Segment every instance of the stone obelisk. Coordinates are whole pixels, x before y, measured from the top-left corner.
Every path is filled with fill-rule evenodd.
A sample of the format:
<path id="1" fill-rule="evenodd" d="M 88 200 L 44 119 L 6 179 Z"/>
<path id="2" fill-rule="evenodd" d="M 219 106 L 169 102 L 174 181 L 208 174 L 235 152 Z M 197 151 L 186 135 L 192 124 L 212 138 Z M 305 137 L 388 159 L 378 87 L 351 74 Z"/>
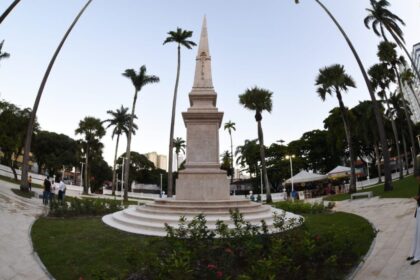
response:
<path id="1" fill-rule="evenodd" d="M 195 76 L 192 90 L 189 95 L 190 105 L 187 111 L 182 114 L 187 131 L 186 159 L 185 170 L 180 171 L 176 184 L 176 200 L 196 200 L 200 201 L 221 200 L 229 200 L 230 196 L 229 183 L 227 176 L 226 171 L 220 169 L 219 156 L 219 130 L 223 116 L 223 112 L 219 112 L 216 106 L 217 94 L 214 89 L 212 80 L 211 63 L 211 58 L 209 50 L 206 16 L 204 17 L 196 60 Z"/>
<path id="2" fill-rule="evenodd" d="M 265 221 L 270 232 L 274 229 L 273 213 L 282 214 L 283 210 L 275 209 L 269 206 L 249 201 L 248 199 L 237 197 L 230 198 L 229 191 L 229 182 L 226 172 L 220 169 L 219 162 L 219 130 L 224 113 L 218 111 L 216 104 L 217 95 L 213 87 L 211 68 L 211 59 L 209 49 L 206 21 L 204 17 L 198 50 L 193 88 L 189 95 L 190 105 L 187 111 L 182 114 L 187 130 L 187 152 L 185 170 L 180 171 L 176 186 L 176 198 L 161 198 L 147 204 L 128 208 L 105 216 L 101 219 L 110 226 L 125 231 L 144 235 L 167 236 L 166 224 L 177 228 L 179 224 L 179 219 L 182 215 L 188 222 L 201 213 L 206 217 L 207 225 L 210 230 L 215 230 L 219 221 L 225 222 L 230 228 L 234 227 L 231 218 L 231 211 L 236 210 L 242 214 L 245 221 L 255 225 L 260 225 L 261 219 Z M 293 214 L 286 213 L 286 219 L 297 217 Z"/>

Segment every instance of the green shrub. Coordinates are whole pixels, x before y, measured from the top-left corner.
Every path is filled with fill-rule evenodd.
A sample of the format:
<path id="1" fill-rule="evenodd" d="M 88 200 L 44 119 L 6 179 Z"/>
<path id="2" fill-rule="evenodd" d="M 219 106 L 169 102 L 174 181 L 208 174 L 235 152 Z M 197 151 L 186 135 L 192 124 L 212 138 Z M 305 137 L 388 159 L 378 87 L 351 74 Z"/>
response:
<path id="1" fill-rule="evenodd" d="M 64 202 L 59 201 L 55 199 L 50 202 L 50 210 L 48 215 L 54 217 L 63 217 L 86 216 L 91 216 L 104 215 L 125 209 L 123 205 L 121 205 L 121 201 L 108 199 L 96 199 L 84 198 L 66 197 Z"/>
<path id="2" fill-rule="evenodd" d="M 244 221 L 242 215 L 234 211 L 231 216 L 235 228 L 230 228 L 224 223 L 219 221 L 215 232 L 208 230 L 204 215 L 199 215 L 188 223 L 185 217 L 181 217 L 177 228 L 166 225 L 167 237 L 159 243 L 151 243 L 147 251 L 135 247 L 126 258 L 132 267 L 129 279 L 280 279 L 343 279 L 343 273 L 353 267 L 359 260 L 359 254 L 354 249 L 354 240 L 349 232 L 333 229 L 329 230 L 321 235 L 312 233 L 304 226 L 270 235 L 264 222 L 259 226 L 254 226 Z M 299 221 L 286 222 L 283 216 L 277 216 L 275 225 L 278 230 L 290 229 L 290 226 L 296 226 Z"/>
<path id="3" fill-rule="evenodd" d="M 316 214 L 323 213 L 331 209 L 336 205 L 332 202 L 329 202 L 327 206 L 326 205 L 325 207 L 323 202 L 319 203 L 306 203 L 302 201 L 297 200 L 295 201 L 283 201 L 274 203 L 273 206 L 277 208 L 282 209 L 286 211 L 298 214 Z"/>

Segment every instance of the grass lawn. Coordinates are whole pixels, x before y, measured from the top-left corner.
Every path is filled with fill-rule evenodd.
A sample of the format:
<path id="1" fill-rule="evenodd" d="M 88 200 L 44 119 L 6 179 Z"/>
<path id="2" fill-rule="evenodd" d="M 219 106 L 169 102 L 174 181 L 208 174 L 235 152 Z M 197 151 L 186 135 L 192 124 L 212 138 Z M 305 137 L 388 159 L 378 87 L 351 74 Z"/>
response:
<path id="1" fill-rule="evenodd" d="M 360 256 L 365 255 L 369 249 L 375 235 L 374 230 L 368 221 L 361 217 L 353 214 L 341 212 L 330 213 L 311 215 L 305 215 L 305 222 L 307 226 L 313 234 L 318 234 L 322 236 L 326 232 L 334 230 L 338 230 L 342 231 L 349 236 L 355 241 L 353 248 Z"/>
<path id="2" fill-rule="evenodd" d="M 418 190 L 418 184 L 413 176 L 408 176 L 401 180 L 393 181 L 393 190 L 388 192 L 384 192 L 384 185 L 382 184 L 370 188 L 366 188 L 363 190 L 359 190 L 358 192 L 372 191 L 374 196 L 378 196 L 382 198 L 412 198 L 417 194 Z M 331 201 L 340 201 L 350 199 L 350 194 L 338 194 L 324 198 L 324 200 Z"/>
<path id="3" fill-rule="evenodd" d="M 151 242 L 159 242 L 160 238 L 142 236 L 123 232 L 109 227 L 103 224 L 100 217 L 74 218 L 47 218 L 43 217 L 36 221 L 32 228 L 32 237 L 34 248 L 49 271 L 57 279 L 79 279 L 82 275 L 83 279 L 99 279 L 103 272 L 108 277 L 115 277 L 115 279 L 124 279 L 130 268 L 128 257 L 133 248 L 143 248 L 147 251 Z M 353 241 L 355 251 L 361 256 L 367 252 L 374 236 L 373 229 L 366 220 L 356 215 L 344 213 L 324 213 L 326 214 L 306 215 L 306 226 L 312 235 L 323 235 L 330 231 L 338 232 Z M 343 276 L 350 271 L 344 271 Z"/>

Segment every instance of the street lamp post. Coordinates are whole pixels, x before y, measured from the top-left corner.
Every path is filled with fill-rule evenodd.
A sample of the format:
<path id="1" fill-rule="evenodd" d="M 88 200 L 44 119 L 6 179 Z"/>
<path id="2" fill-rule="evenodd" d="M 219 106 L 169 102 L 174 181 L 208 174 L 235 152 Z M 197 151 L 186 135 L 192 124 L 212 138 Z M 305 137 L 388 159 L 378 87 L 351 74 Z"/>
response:
<path id="1" fill-rule="evenodd" d="M 260 181 L 261 195 L 261 204 L 263 201 L 263 197 L 262 199 L 263 193 L 263 181 L 262 174 L 262 170 L 260 167 Z"/>
<path id="2" fill-rule="evenodd" d="M 162 183 L 162 178 L 163 174 L 161 172 L 160 177 L 160 197 L 163 198 L 162 187 L 163 186 Z"/>
<path id="3" fill-rule="evenodd" d="M 80 184 L 83 188 L 83 170 L 84 162 L 80 162 L 81 166 L 81 173 L 80 180 Z"/>
<path id="4" fill-rule="evenodd" d="M 292 200 L 294 200 L 293 194 L 294 192 L 294 186 L 293 177 L 293 173 L 292 158 L 296 157 L 294 156 L 296 155 L 286 155 L 286 157 L 285 158 L 290 160 L 290 165 L 291 181 L 291 192 Z"/>
<path id="5" fill-rule="evenodd" d="M 125 157 L 123 157 L 122 160 L 122 168 L 121 181 L 122 179 L 121 186 L 121 197 L 123 197 L 124 193 L 124 178 L 125 162 Z"/>

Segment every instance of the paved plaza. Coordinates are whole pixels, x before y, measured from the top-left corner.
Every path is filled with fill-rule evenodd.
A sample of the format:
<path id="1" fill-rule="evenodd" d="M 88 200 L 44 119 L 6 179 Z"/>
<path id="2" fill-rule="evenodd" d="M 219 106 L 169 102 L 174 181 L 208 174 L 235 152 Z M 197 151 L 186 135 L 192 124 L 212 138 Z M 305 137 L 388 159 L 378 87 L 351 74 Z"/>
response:
<path id="1" fill-rule="evenodd" d="M 0 181 L 0 265 L 0 279 L 5 280 L 32 279 L 34 280 L 49 279 L 49 277 L 42 267 L 33 251 L 30 236 L 30 227 L 37 217 L 43 213 L 44 209 L 41 199 L 26 199 L 16 195 L 10 190 L 12 187 L 17 188 L 18 185 Z"/>
<path id="2" fill-rule="evenodd" d="M 405 259 L 410 255 L 415 225 L 414 213 L 416 204 L 414 199 L 381 199 L 376 197 L 369 199 L 359 199 L 351 201 L 349 200 L 337 202 L 336 211 L 350 212 L 361 216 L 369 220 L 375 226 L 378 231 L 376 239 L 371 252 L 356 274 L 354 279 L 366 280 L 375 279 L 420 279 L 420 263 L 412 265 Z"/>

